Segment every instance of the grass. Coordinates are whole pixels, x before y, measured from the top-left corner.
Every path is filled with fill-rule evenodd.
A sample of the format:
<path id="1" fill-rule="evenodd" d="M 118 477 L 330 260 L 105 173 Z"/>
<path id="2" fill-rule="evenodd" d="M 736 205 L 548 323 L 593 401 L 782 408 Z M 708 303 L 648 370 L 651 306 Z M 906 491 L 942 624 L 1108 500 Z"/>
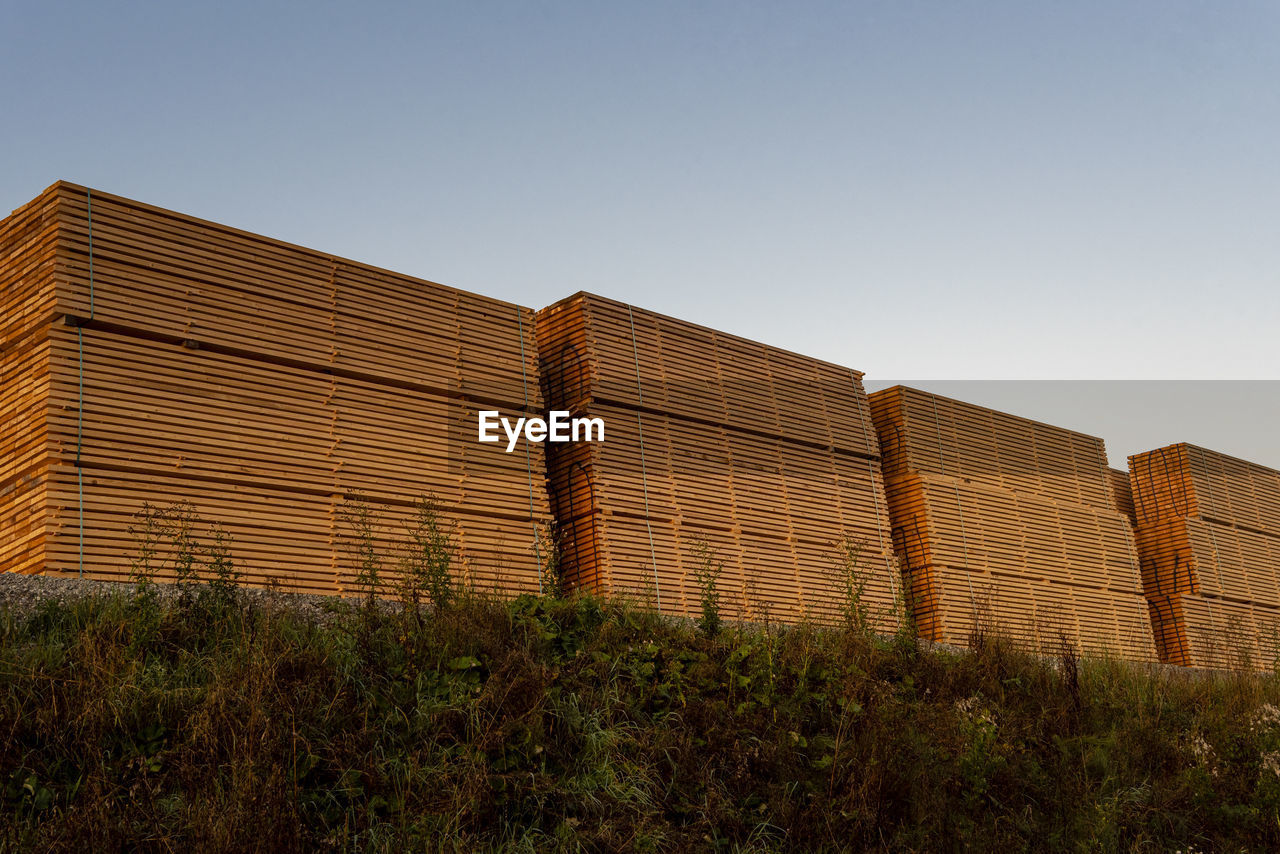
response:
<path id="1" fill-rule="evenodd" d="M 1272 675 L 1195 674 L 1107 661 L 1033 659 L 988 636 L 972 654 L 925 650 L 907 634 L 886 640 L 854 627 L 755 628 L 728 622 L 714 635 L 639 607 L 593 600 L 525 597 L 504 603 L 460 592 L 435 610 L 372 610 L 336 602 L 325 621 L 199 588 L 177 600 L 117 594 L 42 605 L 31 615 L 0 614 L 0 840 L 9 850 L 550 851 L 935 851 L 939 850 L 1258 851 L 1280 846 L 1280 686 Z"/>
<path id="2" fill-rule="evenodd" d="M 878 637 L 864 607 L 861 551 L 846 540 L 833 570 L 846 596 L 836 625 L 753 625 L 720 620 L 715 550 L 699 543 L 702 619 L 662 619 L 646 603 L 562 597 L 556 532 L 536 531 L 548 596 L 501 601 L 475 593 L 453 577 L 453 538 L 436 502 L 424 499 L 406 529 L 397 561 L 388 564 L 375 548 L 376 515 L 357 495 L 344 510 L 351 568 L 360 579 L 359 600 L 332 600 L 321 617 L 305 615 L 285 597 L 259 599 L 243 594 L 226 535 L 204 525 L 189 504 L 144 509 L 137 519 L 136 587 L 0 615 L 0 845 L 6 850 L 441 851 L 1255 851 L 1280 849 L 1280 681 L 1272 674 L 1201 673 L 1078 658 L 1066 644 L 1057 660 L 1031 657 L 992 634 L 975 635 L 972 653 L 927 648 L 915 639 L 908 620 L 893 638 Z M 176 579 L 178 596 L 160 596 L 155 575 Z M 387 607 L 379 594 L 395 590 L 399 607 Z"/>

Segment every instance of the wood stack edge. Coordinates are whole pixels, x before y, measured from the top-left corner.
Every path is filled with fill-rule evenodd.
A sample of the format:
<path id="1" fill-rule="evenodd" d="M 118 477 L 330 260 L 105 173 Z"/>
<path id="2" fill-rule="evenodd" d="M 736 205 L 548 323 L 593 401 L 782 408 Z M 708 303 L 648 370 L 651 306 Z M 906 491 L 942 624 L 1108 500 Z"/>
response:
<path id="1" fill-rule="evenodd" d="M 1273 669 L 1280 660 L 1280 472 L 1183 442 L 1133 456 L 1130 465 L 1144 588 L 1151 603 L 1154 629 L 1163 660 L 1188 666 Z"/>
<path id="2" fill-rule="evenodd" d="M 852 578 L 860 608 L 877 630 L 894 630 L 908 608 L 925 638 L 959 644 L 993 631 L 1039 652 L 1077 651 L 1203 667 L 1272 668 L 1280 659 L 1280 472 L 1183 443 L 1130 457 L 1130 472 L 1108 469 L 1101 439 L 899 386 L 867 396 L 861 373 L 583 292 L 538 312 L 60 181 L 0 223 L 0 571 L 125 579 L 137 568 L 140 510 L 186 502 L 228 535 L 250 584 L 326 593 L 351 593 L 359 563 L 350 513 L 368 507 L 385 580 L 391 582 L 420 498 L 434 496 L 459 549 L 455 575 L 474 587 L 510 595 L 544 589 L 546 544 L 558 536 L 569 586 L 654 603 L 663 613 L 696 616 L 710 569 L 725 617 L 787 621 L 836 619 Z M 475 441 L 480 409 L 517 419 L 559 410 L 604 420 L 605 442 L 490 444 Z"/>
<path id="3" fill-rule="evenodd" d="M 1055 653 L 1065 646 L 1091 654 L 1110 654 L 1133 660 L 1155 660 L 1156 654 L 1147 609 L 1140 584 L 1136 549 L 1129 520 L 1118 508 L 1102 440 L 898 385 L 871 395 L 871 406 L 881 443 L 894 540 L 903 561 L 914 618 L 923 637 L 963 646 L 982 634 L 998 634 L 1036 652 Z"/>
<path id="4" fill-rule="evenodd" d="M 0 224 L 5 461 L 0 476 L 0 569 L 124 579 L 133 571 L 144 504 L 162 507 L 185 501 L 228 533 L 250 583 L 315 592 L 350 592 L 359 567 L 352 553 L 354 532 L 344 519 L 359 504 L 369 508 L 384 581 L 392 581 L 417 500 L 434 496 L 459 545 L 459 573 L 478 587 L 514 592 L 540 589 L 536 529 L 550 521 L 541 446 L 512 453 L 474 442 L 477 408 L 527 415 L 542 411 L 531 310 L 397 274 L 61 182 Z"/>
<path id="5" fill-rule="evenodd" d="M 609 430 L 605 442 L 547 446 L 553 508 L 563 532 L 567 570 L 573 584 L 607 594 L 631 594 L 656 603 L 664 613 L 698 615 L 706 564 L 720 569 L 721 606 L 728 617 L 833 620 L 845 600 L 839 574 L 842 564 L 859 579 L 859 603 L 878 630 L 891 631 L 900 621 L 900 598 L 876 439 L 859 373 L 590 294 L 579 294 L 538 312 L 539 351 L 547 406 L 580 417 L 601 417 Z"/>

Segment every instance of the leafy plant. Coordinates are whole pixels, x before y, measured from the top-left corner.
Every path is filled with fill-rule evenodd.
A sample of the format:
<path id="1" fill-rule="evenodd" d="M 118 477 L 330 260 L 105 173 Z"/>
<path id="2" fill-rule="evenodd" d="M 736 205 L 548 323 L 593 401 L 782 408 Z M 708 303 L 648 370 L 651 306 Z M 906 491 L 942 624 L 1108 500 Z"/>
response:
<path id="1" fill-rule="evenodd" d="M 191 604 L 194 586 L 200 581 L 199 569 L 202 547 L 195 531 L 201 520 L 193 504 L 188 501 L 179 501 L 164 509 L 165 531 L 172 553 L 172 566 L 181 601 L 187 605 Z"/>
<path id="2" fill-rule="evenodd" d="M 404 553 L 400 561 L 400 578 L 399 591 L 401 602 L 416 613 L 424 599 L 438 612 L 450 605 L 455 596 L 452 568 L 454 556 L 453 525 L 442 520 L 440 503 L 433 495 L 420 499 L 415 506 L 415 513 L 408 525 Z"/>
<path id="3" fill-rule="evenodd" d="M 226 607 L 236 602 L 241 576 L 231 552 L 232 537 L 218 523 L 212 523 L 209 528 L 210 543 L 205 550 L 207 563 L 209 591 L 216 606 Z"/>
<path id="4" fill-rule="evenodd" d="M 700 614 L 698 625 L 701 631 L 708 637 L 713 637 L 718 634 L 722 626 L 722 618 L 720 612 L 720 595 L 718 584 L 724 568 L 723 562 L 718 557 L 716 549 L 709 544 L 705 538 L 698 538 L 692 541 L 690 549 L 694 560 L 693 574 L 700 593 Z"/>
<path id="5" fill-rule="evenodd" d="M 145 502 L 135 516 L 129 530 L 135 544 L 135 551 L 131 558 L 131 578 L 136 584 L 136 596 L 139 602 L 149 602 L 155 598 L 154 582 L 158 577 L 171 576 L 179 593 L 179 603 L 188 609 L 207 596 L 219 607 L 234 604 L 240 579 L 230 548 L 230 537 L 218 523 L 210 524 L 207 530 L 211 541 L 207 546 L 198 535 L 203 523 L 195 505 L 187 500 L 161 506 Z M 205 591 L 199 588 L 207 582 Z"/>
<path id="6" fill-rule="evenodd" d="M 568 595 L 567 580 L 564 575 L 562 537 L 554 519 L 536 525 L 534 550 L 539 563 L 540 581 L 544 594 L 559 598 L 563 598 Z"/>
<path id="7" fill-rule="evenodd" d="M 839 597 L 839 615 L 845 627 L 860 635 L 869 635 L 873 629 L 869 604 L 865 601 L 865 592 L 871 577 L 871 569 L 864 561 L 867 545 L 866 540 L 857 538 L 846 532 L 834 544 L 835 551 L 832 564 L 828 572 Z"/>
<path id="8" fill-rule="evenodd" d="M 339 509 L 338 518 L 347 530 L 345 549 L 354 571 L 354 588 L 361 594 L 367 609 L 372 609 L 383 587 L 381 575 L 383 559 L 378 542 L 381 527 L 376 511 L 360 492 L 347 495 Z"/>
<path id="9" fill-rule="evenodd" d="M 145 501 L 141 509 L 135 513 L 128 531 L 134 542 L 135 550 L 130 559 L 131 570 L 129 578 L 141 587 L 153 581 L 163 564 L 160 548 L 168 536 L 168 515 L 163 509 Z"/>

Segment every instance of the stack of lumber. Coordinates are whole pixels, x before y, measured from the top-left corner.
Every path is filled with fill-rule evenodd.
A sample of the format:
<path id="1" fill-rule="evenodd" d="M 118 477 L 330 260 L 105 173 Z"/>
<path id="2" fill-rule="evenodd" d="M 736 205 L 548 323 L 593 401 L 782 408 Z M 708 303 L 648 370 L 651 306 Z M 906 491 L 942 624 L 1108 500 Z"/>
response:
<path id="1" fill-rule="evenodd" d="M 44 542 L 44 495 L 48 477 L 47 456 L 49 437 L 46 413 L 49 388 L 49 342 L 45 331 L 55 306 L 54 277 L 57 226 L 56 194 L 50 190 L 16 211 L 0 225 L 0 568 L 26 572 L 39 568 Z"/>
<path id="2" fill-rule="evenodd" d="M 564 564 L 571 583 L 603 593 L 631 595 L 656 604 L 663 613 L 693 615 L 700 613 L 700 575 L 708 562 L 721 568 L 717 585 L 723 614 L 739 619 L 829 619 L 843 603 L 837 576 L 841 541 L 854 547 L 853 569 L 863 586 L 860 602 L 875 625 L 885 631 L 897 625 L 898 574 L 893 559 L 877 444 L 860 373 L 589 294 L 578 294 L 537 313 L 537 328 L 545 397 L 550 408 L 604 420 L 605 442 L 552 445 L 547 448 L 551 498 L 563 539 Z"/>
<path id="3" fill-rule="evenodd" d="M 458 547 L 458 573 L 480 587 L 516 592 L 539 589 L 540 569 L 534 530 L 550 521 L 541 446 L 516 449 L 476 442 L 477 409 L 527 415 L 541 411 L 533 311 L 62 182 L 0 224 L 0 276 L 3 283 L 3 470 L 0 480 L 0 570 L 127 578 L 138 552 L 137 515 L 144 507 L 189 502 L 206 522 L 218 522 L 233 539 L 233 554 L 250 583 L 319 592 L 349 592 L 356 569 L 349 553 L 353 533 L 344 520 L 353 506 L 364 503 L 375 523 L 374 539 L 390 578 L 416 500 L 433 495 Z"/>
<path id="4" fill-rule="evenodd" d="M 1064 642 L 1089 654 L 1109 653 L 1136 660 L 1154 660 L 1155 652 L 1147 606 L 1142 594 L 1133 532 L 1128 518 L 1117 507 L 1117 496 L 1101 439 L 897 385 L 869 397 L 880 441 L 894 543 L 904 564 L 911 610 L 922 635 L 935 641 L 964 645 L 978 632 L 1001 634 L 1028 648 L 1045 652 L 1059 651 Z"/>
<path id="5" fill-rule="evenodd" d="M 1108 470 L 1108 476 L 1112 490 L 1113 507 L 1120 512 L 1129 520 L 1131 524 L 1136 526 L 1137 522 L 1136 511 L 1130 479 L 1128 471 L 1113 468 Z"/>
<path id="6" fill-rule="evenodd" d="M 1150 601 L 1162 660 L 1191 666 L 1272 668 L 1280 655 L 1280 472 L 1185 443 L 1141 453 L 1130 458 L 1138 541 L 1144 588 Z"/>

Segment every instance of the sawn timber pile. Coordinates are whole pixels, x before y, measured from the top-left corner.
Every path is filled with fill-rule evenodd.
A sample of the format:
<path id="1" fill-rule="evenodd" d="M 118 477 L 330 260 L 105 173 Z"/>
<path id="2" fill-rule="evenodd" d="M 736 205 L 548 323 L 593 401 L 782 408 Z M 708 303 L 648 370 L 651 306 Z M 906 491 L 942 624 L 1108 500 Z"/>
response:
<path id="1" fill-rule="evenodd" d="M 3 284 L 3 467 L 0 471 L 0 570 L 117 578 L 127 577 L 138 545 L 130 530 L 141 507 L 189 500 L 206 521 L 222 524 L 251 583 L 328 593 L 350 590 L 354 569 L 344 515 L 357 499 L 370 506 L 388 571 L 415 500 L 434 495 L 455 532 L 464 575 L 477 585 L 516 592 L 540 587 L 534 528 L 550 520 L 540 445 L 514 452 L 474 442 L 477 408 L 495 409 L 512 416 L 542 411 L 531 310 L 61 182 L 0 224 L 0 280 Z"/>
<path id="2" fill-rule="evenodd" d="M 893 560 L 877 445 L 860 373 L 582 292 L 538 312 L 538 340 L 547 406 L 605 421 L 605 442 L 549 446 L 550 492 L 563 539 L 566 568 L 572 584 L 608 594 L 628 594 L 656 603 L 663 613 L 694 615 L 700 611 L 699 575 L 707 560 L 701 544 L 713 550 L 712 566 L 723 565 L 717 586 L 726 616 L 788 620 L 829 618 L 844 599 L 836 573 L 839 540 L 855 545 L 862 604 L 878 629 L 890 630 L 898 624 L 898 573 Z"/>
<path id="3" fill-rule="evenodd" d="M 1162 660 L 1192 666 L 1272 669 L 1280 658 L 1280 472 L 1183 442 L 1130 457 L 1130 464 L 1144 587 L 1152 605 L 1153 621 Z"/>
<path id="4" fill-rule="evenodd" d="M 922 635 L 936 641 L 965 645 L 978 632 L 998 632 L 1033 650 L 1056 653 L 1064 642 L 1090 654 L 1107 652 L 1138 661 L 1156 658 L 1147 606 L 1142 594 L 1132 527 L 1118 506 L 1101 439 L 901 386 L 871 394 L 871 405 L 881 446 L 894 543 L 903 562 L 911 610 Z"/>

